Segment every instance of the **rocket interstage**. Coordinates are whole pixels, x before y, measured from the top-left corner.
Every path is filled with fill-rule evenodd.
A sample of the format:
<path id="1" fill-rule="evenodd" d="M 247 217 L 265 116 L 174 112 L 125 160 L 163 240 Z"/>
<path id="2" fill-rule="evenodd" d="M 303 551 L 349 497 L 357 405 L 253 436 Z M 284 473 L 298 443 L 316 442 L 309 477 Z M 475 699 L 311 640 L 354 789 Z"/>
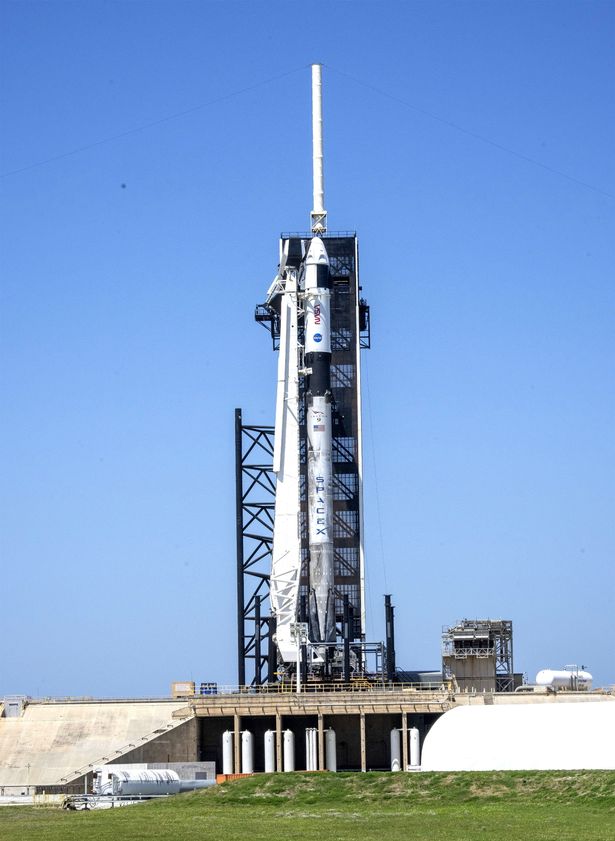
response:
<path id="1" fill-rule="evenodd" d="M 323 241 L 315 236 L 310 243 L 305 260 L 304 288 L 305 294 L 305 364 L 309 374 L 306 391 L 307 465 L 307 497 L 309 552 L 309 606 L 310 638 L 313 643 L 336 641 L 334 579 L 332 439 L 331 351 L 331 282 L 328 257 Z"/>

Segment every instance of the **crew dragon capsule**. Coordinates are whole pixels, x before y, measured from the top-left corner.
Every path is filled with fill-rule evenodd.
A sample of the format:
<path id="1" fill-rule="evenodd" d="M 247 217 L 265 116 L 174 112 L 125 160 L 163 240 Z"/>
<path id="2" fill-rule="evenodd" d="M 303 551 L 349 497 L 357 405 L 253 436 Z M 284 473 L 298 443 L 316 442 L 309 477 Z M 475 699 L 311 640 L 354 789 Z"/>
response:
<path id="1" fill-rule="evenodd" d="M 331 339 L 331 281 L 327 251 L 321 238 L 315 236 L 311 240 L 305 259 L 304 289 L 305 297 L 305 363 L 308 378 L 306 387 L 307 467 L 307 494 L 309 557 L 309 612 L 310 638 L 313 643 L 336 643 L 334 580 L 333 501 L 332 448 Z"/>

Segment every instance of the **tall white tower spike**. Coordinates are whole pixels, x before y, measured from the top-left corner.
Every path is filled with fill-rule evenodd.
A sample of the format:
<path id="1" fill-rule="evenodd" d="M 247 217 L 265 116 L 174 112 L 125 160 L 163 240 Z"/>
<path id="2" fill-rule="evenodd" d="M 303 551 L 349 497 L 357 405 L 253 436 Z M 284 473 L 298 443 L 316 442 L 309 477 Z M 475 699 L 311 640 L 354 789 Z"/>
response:
<path id="1" fill-rule="evenodd" d="M 323 140 L 322 91 L 322 64 L 312 64 L 312 140 L 313 162 L 313 209 L 310 215 L 311 219 L 311 230 L 313 234 L 320 234 L 327 231 L 327 213 L 324 206 Z"/>

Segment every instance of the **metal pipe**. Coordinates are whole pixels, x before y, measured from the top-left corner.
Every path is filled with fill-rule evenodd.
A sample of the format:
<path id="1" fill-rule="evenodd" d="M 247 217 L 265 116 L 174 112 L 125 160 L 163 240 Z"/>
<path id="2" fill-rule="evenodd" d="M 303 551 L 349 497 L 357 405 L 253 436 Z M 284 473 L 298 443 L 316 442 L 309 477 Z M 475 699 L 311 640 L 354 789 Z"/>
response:
<path id="1" fill-rule="evenodd" d="M 274 615 L 267 618 L 268 631 L 267 646 L 268 644 L 267 655 L 267 663 L 268 683 L 272 683 L 276 680 L 277 660 L 277 648 L 274 640 L 276 627 Z"/>
<path id="2" fill-rule="evenodd" d="M 261 595 L 255 595 L 254 620 L 255 629 L 254 644 L 254 657 L 255 661 L 254 678 L 255 685 L 258 686 L 262 683 L 261 670 L 261 662 L 262 658 L 261 651 Z"/>
<path id="3" fill-rule="evenodd" d="M 343 679 L 345 683 L 350 683 L 350 636 L 351 632 L 350 627 L 350 603 L 348 594 L 344 594 L 343 603 L 343 660 L 344 666 Z"/>
<path id="4" fill-rule="evenodd" d="M 391 603 L 391 595 L 385 595 L 385 615 L 386 637 L 386 664 L 385 668 L 387 681 L 391 682 L 395 680 L 396 664 L 394 636 L 394 608 Z"/>

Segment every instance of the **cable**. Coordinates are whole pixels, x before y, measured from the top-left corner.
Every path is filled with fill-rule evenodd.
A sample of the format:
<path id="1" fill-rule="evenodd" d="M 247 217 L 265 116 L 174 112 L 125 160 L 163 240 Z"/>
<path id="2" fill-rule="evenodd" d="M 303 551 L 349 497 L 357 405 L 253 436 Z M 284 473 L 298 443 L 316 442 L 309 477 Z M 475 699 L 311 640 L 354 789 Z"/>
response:
<path id="1" fill-rule="evenodd" d="M 222 102 L 291 75 L 306 68 L 306 64 L 245 87 L 184 110 L 104 138 L 45 159 L 0 174 L 0 179 L 33 169 L 97 147 L 104 144 L 117 140 L 159 125 L 188 115 L 202 109 Z"/>
<path id="2" fill-rule="evenodd" d="M 399 97 L 329 65 L 324 65 L 330 70 L 349 79 L 366 88 L 433 120 L 441 123 L 457 131 L 482 142 L 519 159 L 534 165 L 611 199 L 615 198 L 615 195 L 567 173 L 552 167 L 478 133 L 465 128 L 460 125 L 417 106 Z"/>

